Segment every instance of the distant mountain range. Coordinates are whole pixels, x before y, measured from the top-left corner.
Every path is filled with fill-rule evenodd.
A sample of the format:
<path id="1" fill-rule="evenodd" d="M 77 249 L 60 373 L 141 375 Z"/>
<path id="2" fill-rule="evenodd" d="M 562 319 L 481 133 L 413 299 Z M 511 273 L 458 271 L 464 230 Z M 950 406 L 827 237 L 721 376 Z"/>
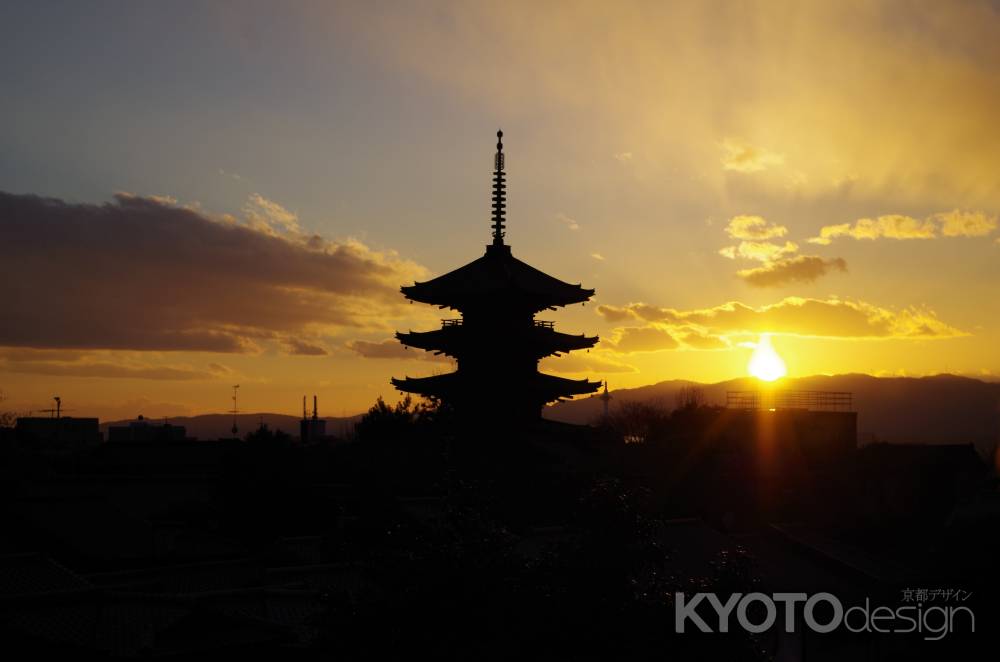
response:
<path id="1" fill-rule="evenodd" d="M 231 430 L 234 417 L 230 414 L 205 414 L 187 417 L 172 417 L 168 419 L 150 419 L 151 423 L 161 424 L 165 420 L 171 424 L 186 427 L 186 436 L 204 440 L 212 440 L 232 437 Z M 295 437 L 299 435 L 301 417 L 274 413 L 237 414 L 238 435 L 243 438 L 247 433 L 258 429 L 262 422 L 273 430 L 280 430 Z M 343 436 L 362 415 L 344 417 L 320 417 L 326 420 L 326 433 L 332 435 Z M 108 426 L 125 426 L 136 419 L 118 421 L 102 422 L 99 426 L 106 439 Z"/>
<path id="2" fill-rule="evenodd" d="M 863 444 L 878 441 L 897 443 L 973 443 L 982 450 L 991 450 L 1000 438 L 1000 383 L 950 375 L 915 378 L 900 377 L 888 378 L 857 374 L 784 379 L 780 388 L 786 390 L 844 391 L 853 393 L 853 405 L 858 414 L 858 440 Z M 761 384 L 753 378 L 740 378 L 712 384 L 675 380 L 630 389 L 612 390 L 611 408 L 628 401 L 654 402 L 670 410 L 676 406 L 678 392 L 683 388 L 693 386 L 700 389 L 707 405 L 725 405 L 727 391 L 757 390 Z M 200 439 L 216 439 L 231 436 L 232 414 L 205 414 L 195 416 L 170 418 L 169 423 L 185 426 L 188 436 Z M 549 419 L 578 424 L 590 423 L 599 417 L 603 407 L 601 400 L 595 396 L 556 404 L 545 409 L 544 416 Z M 295 436 L 299 434 L 299 417 L 272 413 L 238 414 L 237 421 L 240 436 L 257 429 L 261 421 L 269 427 Z M 325 417 L 328 433 L 341 436 L 360 418 L 359 414 L 347 417 Z M 102 433 L 111 425 L 127 425 L 130 420 L 101 423 Z"/>
<path id="3" fill-rule="evenodd" d="M 878 441 L 897 443 L 975 443 L 979 449 L 989 449 L 1000 440 L 1000 383 L 950 375 L 916 378 L 898 377 L 888 378 L 859 374 L 834 375 L 784 379 L 780 388 L 787 390 L 843 391 L 853 393 L 853 405 L 858 414 L 858 440 L 862 444 Z M 611 408 L 618 403 L 629 401 L 656 402 L 669 409 L 675 408 L 678 393 L 683 387 L 694 386 L 701 389 L 706 404 L 725 405 L 727 391 L 758 390 L 761 383 L 752 378 L 742 378 L 711 384 L 674 380 L 631 389 L 612 390 Z M 602 400 L 594 397 L 558 403 L 545 409 L 545 418 L 572 423 L 588 423 L 602 414 Z"/>

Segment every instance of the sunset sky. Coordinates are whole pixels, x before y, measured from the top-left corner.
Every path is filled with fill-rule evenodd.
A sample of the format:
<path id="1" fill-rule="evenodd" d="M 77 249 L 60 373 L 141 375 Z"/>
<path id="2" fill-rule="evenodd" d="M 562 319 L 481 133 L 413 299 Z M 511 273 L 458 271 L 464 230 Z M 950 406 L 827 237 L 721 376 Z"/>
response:
<path id="1" fill-rule="evenodd" d="M 240 384 L 241 410 L 297 413 L 303 394 L 319 394 L 322 415 L 345 415 L 364 410 L 379 395 L 396 400 L 389 377 L 446 372 L 450 365 L 392 341 L 394 330 L 426 330 L 455 313 L 405 302 L 398 288 L 461 266 L 482 254 L 490 238 L 490 177 L 496 129 L 503 127 L 508 175 L 508 241 L 517 257 L 561 279 L 597 289 L 592 302 L 547 315 L 562 331 L 601 335 L 597 349 L 543 362 L 543 370 L 576 378 L 606 379 L 617 389 L 677 378 L 711 382 L 745 375 L 753 344 L 766 332 L 792 376 L 851 372 L 920 375 L 948 372 L 997 379 L 1000 369 L 1000 2 L 828 2 L 530 3 L 5 2 L 0 9 L 0 388 L 8 398 L 0 407 L 24 412 L 49 407 L 57 394 L 72 414 L 115 418 L 184 415 L 229 409 L 232 384 Z"/>

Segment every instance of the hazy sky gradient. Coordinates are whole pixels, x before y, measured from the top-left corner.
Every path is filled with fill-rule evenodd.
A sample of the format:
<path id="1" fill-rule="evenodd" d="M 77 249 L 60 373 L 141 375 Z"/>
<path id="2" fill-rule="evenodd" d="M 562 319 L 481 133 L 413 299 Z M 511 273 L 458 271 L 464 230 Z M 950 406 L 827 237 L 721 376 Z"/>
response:
<path id="1" fill-rule="evenodd" d="M 597 289 L 593 302 L 551 315 L 565 332 L 601 334 L 598 349 L 547 363 L 544 368 L 624 387 L 673 378 L 713 381 L 743 375 L 757 333 L 770 332 L 791 373 L 1000 374 L 1000 248 L 997 215 L 1000 210 L 1000 9 L 992 2 L 779 3 L 503 3 L 23 2 L 0 7 L 0 187 L 20 216 L 0 218 L 7 245 L 2 294 L 10 304 L 0 352 L 0 385 L 13 409 L 41 409 L 57 394 L 78 414 L 160 416 L 227 409 L 230 384 L 241 383 L 242 409 L 296 412 L 303 394 L 318 393 L 324 414 L 355 413 L 380 394 L 396 399 L 388 377 L 429 374 L 449 367 L 386 343 L 394 329 L 426 329 L 450 314 L 385 296 L 399 285 L 448 271 L 479 256 L 489 239 L 489 188 L 495 130 L 502 125 L 509 154 L 509 241 L 518 257 L 562 279 Z M 129 341 L 130 322 L 103 348 L 88 335 L 87 310 L 100 320 L 141 317 L 187 343 Z M 28 195 L 61 199 L 63 215 L 43 214 Z M 188 342 L 207 333 L 234 339 L 228 349 Z M 288 255 L 315 267 L 290 271 L 280 256 Z M 130 210 L 142 208 L 157 232 Z"/>

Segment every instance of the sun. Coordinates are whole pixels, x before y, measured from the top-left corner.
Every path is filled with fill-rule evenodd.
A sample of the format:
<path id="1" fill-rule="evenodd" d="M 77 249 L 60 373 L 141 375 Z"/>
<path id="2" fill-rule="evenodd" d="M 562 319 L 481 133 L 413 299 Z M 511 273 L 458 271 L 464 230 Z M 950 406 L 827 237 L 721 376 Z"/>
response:
<path id="1" fill-rule="evenodd" d="M 771 343 L 770 334 L 765 333 L 760 336 L 748 365 L 749 374 L 763 381 L 771 382 L 785 376 L 787 372 L 785 363 L 774 349 Z"/>

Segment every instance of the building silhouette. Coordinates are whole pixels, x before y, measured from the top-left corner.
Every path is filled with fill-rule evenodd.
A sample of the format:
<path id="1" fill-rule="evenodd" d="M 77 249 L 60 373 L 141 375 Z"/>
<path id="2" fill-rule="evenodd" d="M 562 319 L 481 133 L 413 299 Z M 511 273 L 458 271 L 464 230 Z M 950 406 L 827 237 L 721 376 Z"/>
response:
<path id="1" fill-rule="evenodd" d="M 186 437 L 186 431 L 185 426 L 173 425 L 165 421 L 161 424 L 154 423 L 140 414 L 137 419 L 121 426 L 108 426 L 107 442 L 160 442 L 183 441 Z"/>
<path id="2" fill-rule="evenodd" d="M 68 451 L 79 450 L 99 444 L 104 440 L 99 428 L 98 418 L 80 417 L 54 416 L 52 417 L 19 417 L 16 422 L 15 437 L 23 443 L 42 451 Z"/>
<path id="3" fill-rule="evenodd" d="M 535 319 L 537 313 L 589 300 L 595 290 L 563 282 L 513 257 L 510 246 L 504 243 L 505 231 L 506 189 L 502 131 L 498 131 L 492 198 L 492 241 L 481 258 L 441 276 L 400 289 L 409 300 L 457 310 L 461 317 L 443 320 L 439 330 L 395 334 L 403 345 L 447 355 L 457 360 L 456 372 L 419 378 L 392 379 L 392 384 L 401 391 L 437 399 L 453 407 L 459 416 L 521 422 L 539 419 L 543 405 L 561 398 L 591 393 L 599 388 L 600 382 L 566 379 L 538 372 L 538 361 L 544 357 L 594 346 L 598 337 L 556 332 L 553 322 Z"/>
<path id="4" fill-rule="evenodd" d="M 812 468 L 819 468 L 849 458 L 858 447 L 857 428 L 858 415 L 854 408 L 853 394 L 849 392 L 789 390 L 726 391 L 726 408 L 721 410 L 711 432 L 731 448 L 746 446 L 749 454 L 774 453 L 794 456 Z"/>

